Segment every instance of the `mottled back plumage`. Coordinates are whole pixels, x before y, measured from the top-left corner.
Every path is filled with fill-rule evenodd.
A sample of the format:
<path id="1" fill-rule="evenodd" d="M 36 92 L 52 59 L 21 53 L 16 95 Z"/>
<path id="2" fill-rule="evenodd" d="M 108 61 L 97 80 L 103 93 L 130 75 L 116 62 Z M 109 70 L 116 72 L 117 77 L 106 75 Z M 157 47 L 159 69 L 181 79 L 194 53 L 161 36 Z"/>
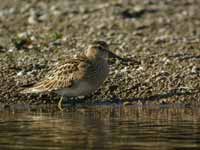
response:
<path id="1" fill-rule="evenodd" d="M 33 93 L 48 92 L 55 91 L 59 90 L 63 88 L 69 88 L 73 86 L 74 81 L 80 80 L 84 80 L 86 74 L 91 66 L 91 64 L 89 60 L 83 55 L 80 55 L 78 58 L 74 59 L 68 59 L 64 64 L 57 67 L 48 73 L 43 80 L 33 86 L 33 87 L 23 90 L 22 93 Z"/>

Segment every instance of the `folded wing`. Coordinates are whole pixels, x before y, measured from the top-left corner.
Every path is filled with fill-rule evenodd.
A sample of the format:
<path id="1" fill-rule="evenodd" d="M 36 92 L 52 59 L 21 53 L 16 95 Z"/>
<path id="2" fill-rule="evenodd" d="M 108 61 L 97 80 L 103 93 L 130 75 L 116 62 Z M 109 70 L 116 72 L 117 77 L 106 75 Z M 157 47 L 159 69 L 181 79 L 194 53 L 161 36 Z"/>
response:
<path id="1" fill-rule="evenodd" d="M 66 62 L 65 63 L 65 64 L 59 66 L 55 69 L 48 73 L 48 74 L 43 80 L 36 84 L 32 87 L 26 89 L 21 92 L 22 93 L 34 93 L 49 92 L 58 90 L 64 88 L 69 88 L 73 86 L 74 81 L 76 81 L 84 79 L 88 69 L 90 65 L 87 59 L 81 58 L 79 59 L 71 59 Z"/>

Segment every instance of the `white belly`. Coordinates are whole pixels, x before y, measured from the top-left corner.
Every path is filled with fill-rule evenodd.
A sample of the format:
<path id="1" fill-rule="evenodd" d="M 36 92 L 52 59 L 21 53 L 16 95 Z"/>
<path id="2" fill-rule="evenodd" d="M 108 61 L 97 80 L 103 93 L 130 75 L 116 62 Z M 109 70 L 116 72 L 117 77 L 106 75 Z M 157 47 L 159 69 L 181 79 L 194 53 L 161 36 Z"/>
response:
<path id="1" fill-rule="evenodd" d="M 74 86 L 70 87 L 71 88 L 66 88 L 56 91 L 57 94 L 64 96 L 83 96 L 88 95 L 95 91 L 95 89 L 96 91 L 98 87 L 96 86 L 92 86 L 88 83 L 84 81 L 80 81 L 80 83 L 78 80 L 78 83 L 74 83 Z"/>

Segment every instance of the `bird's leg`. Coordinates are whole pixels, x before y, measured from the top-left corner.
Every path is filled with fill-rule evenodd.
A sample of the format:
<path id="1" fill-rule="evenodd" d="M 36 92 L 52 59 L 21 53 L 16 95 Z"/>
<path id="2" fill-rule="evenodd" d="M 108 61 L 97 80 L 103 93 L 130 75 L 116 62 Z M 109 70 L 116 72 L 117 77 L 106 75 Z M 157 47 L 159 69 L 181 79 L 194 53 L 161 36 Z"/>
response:
<path id="1" fill-rule="evenodd" d="M 63 97 L 62 95 L 58 103 L 58 107 L 62 112 L 63 110 L 62 105 Z"/>

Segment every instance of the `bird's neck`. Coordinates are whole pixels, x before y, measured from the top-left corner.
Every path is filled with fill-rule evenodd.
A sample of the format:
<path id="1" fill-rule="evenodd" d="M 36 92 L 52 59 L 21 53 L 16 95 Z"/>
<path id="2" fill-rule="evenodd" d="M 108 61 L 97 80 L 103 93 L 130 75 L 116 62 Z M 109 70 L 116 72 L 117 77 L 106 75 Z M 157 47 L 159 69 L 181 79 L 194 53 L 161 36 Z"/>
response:
<path id="1" fill-rule="evenodd" d="M 107 61 L 106 58 L 104 58 L 100 56 L 91 54 L 90 52 L 89 54 L 84 55 L 89 59 L 87 60 L 90 60 L 92 62 L 102 62 Z"/>
<path id="2" fill-rule="evenodd" d="M 98 64 L 107 64 L 107 59 L 102 57 L 98 57 L 90 59 L 90 61 L 95 63 Z"/>

